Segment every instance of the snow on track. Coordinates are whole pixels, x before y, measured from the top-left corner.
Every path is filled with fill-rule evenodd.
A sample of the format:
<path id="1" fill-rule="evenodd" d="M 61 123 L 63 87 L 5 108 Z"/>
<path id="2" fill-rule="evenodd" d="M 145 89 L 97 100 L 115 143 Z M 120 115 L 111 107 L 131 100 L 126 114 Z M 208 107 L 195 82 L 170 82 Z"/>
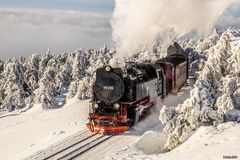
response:
<path id="1" fill-rule="evenodd" d="M 52 157 L 53 157 L 61 152 L 66 149 L 70 148 L 78 143 L 83 141 L 93 136 L 94 135 L 87 130 L 83 130 L 73 135 L 68 137 L 57 143 L 43 150 L 41 150 L 37 152 L 33 155 L 26 159 L 33 160 L 39 160 L 46 159 Z"/>
<path id="2" fill-rule="evenodd" d="M 44 150 L 39 151 L 33 155 L 26 159 L 27 160 L 41 160 L 45 159 L 52 160 L 58 159 L 59 160 L 65 160 L 72 159 L 80 155 L 94 147 L 109 139 L 115 135 L 102 135 L 94 133 L 91 132 L 87 130 L 83 130 L 76 134 L 65 139 L 61 141 L 56 144 L 52 145 L 48 148 Z"/>
<path id="3" fill-rule="evenodd" d="M 100 144 L 115 136 L 116 135 L 104 135 L 96 134 L 92 137 L 94 138 L 90 138 L 85 141 L 78 146 L 77 147 L 76 149 L 59 158 L 56 159 L 63 160 L 67 160 L 72 159 L 76 157 L 81 155 L 87 151 L 92 149 L 92 148 L 96 147 Z"/>
<path id="4" fill-rule="evenodd" d="M 117 135 L 106 141 L 100 144 L 96 147 L 92 148 L 92 149 L 87 151 L 81 155 L 73 159 L 76 160 L 84 160 L 88 159 L 92 160 L 101 160 L 103 159 L 110 154 L 122 148 L 126 147 L 126 146 L 135 142 L 136 142 L 139 137 L 139 136 L 132 134 L 134 135 L 119 134 L 121 135 Z"/>

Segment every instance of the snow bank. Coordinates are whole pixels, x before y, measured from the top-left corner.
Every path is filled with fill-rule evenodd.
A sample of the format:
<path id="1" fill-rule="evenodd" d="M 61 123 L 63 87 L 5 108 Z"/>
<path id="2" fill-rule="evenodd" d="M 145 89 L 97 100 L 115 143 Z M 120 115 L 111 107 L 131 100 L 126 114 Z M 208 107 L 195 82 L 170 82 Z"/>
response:
<path id="1" fill-rule="evenodd" d="M 163 139 L 165 136 L 160 133 L 154 132 L 148 132 L 144 134 L 138 142 L 134 145 L 132 145 L 120 150 L 106 158 L 106 160 L 161 160 L 174 160 L 178 159 L 185 160 L 201 160 L 205 159 L 212 160 L 221 159 L 225 159 L 224 157 L 230 156 L 234 156 L 239 158 L 239 152 L 240 134 L 239 132 L 240 128 L 240 124 L 231 122 L 221 124 L 217 127 L 209 126 L 202 126 L 196 130 L 194 134 L 185 142 L 177 148 L 169 152 L 163 153 L 161 152 L 163 148 L 160 144 L 164 143 Z M 139 148 L 138 145 L 142 145 L 140 146 L 144 148 Z"/>
<path id="2" fill-rule="evenodd" d="M 136 144 L 136 148 L 140 150 L 148 155 L 153 154 L 159 154 L 164 152 L 164 145 L 166 142 L 167 138 L 167 134 L 163 133 L 164 132 L 160 132 L 146 131 L 143 136 Z"/>
<path id="3" fill-rule="evenodd" d="M 165 145 L 165 151 L 171 150 L 188 139 L 188 138 L 199 126 L 206 125 L 213 125 L 215 126 L 220 123 L 224 122 L 224 118 L 227 111 L 234 109 L 239 107 L 239 97 L 235 97 L 239 95 L 240 83 L 239 70 L 240 42 L 240 30 L 236 30 L 231 28 L 224 32 L 216 44 L 207 51 L 208 59 L 204 66 L 204 67 L 190 94 L 191 94 L 190 98 L 186 100 L 183 104 L 179 104 L 176 108 L 174 107 L 167 108 L 163 107 L 160 113 L 160 119 L 162 123 L 166 124 L 164 131 L 168 133 L 168 139 Z"/>
<path id="4" fill-rule="evenodd" d="M 200 160 L 207 159 L 212 160 L 221 159 L 225 159 L 224 156 L 237 156 L 239 159 L 239 150 L 238 145 L 240 142 L 240 135 L 238 130 L 240 129 L 240 124 L 229 122 L 231 123 L 225 123 L 221 124 L 217 127 L 210 126 L 208 127 L 203 126 L 198 129 L 197 129 L 196 133 L 189 138 L 188 141 L 184 142 L 181 146 L 163 155 L 160 155 L 159 158 L 164 159 L 176 159 L 176 157 L 181 157 L 182 160 L 191 160 L 189 159 Z"/>

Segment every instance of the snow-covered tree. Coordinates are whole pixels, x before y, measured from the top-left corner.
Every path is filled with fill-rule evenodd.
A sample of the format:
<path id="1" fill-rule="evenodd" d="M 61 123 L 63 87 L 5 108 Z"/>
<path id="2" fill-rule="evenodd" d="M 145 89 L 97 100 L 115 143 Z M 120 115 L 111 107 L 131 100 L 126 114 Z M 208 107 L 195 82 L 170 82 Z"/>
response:
<path id="1" fill-rule="evenodd" d="M 209 48 L 213 47 L 215 44 L 216 46 L 216 44 L 219 39 L 221 35 L 215 28 L 213 34 L 209 35 L 207 38 L 203 39 L 199 39 L 199 41 L 197 43 L 196 50 L 198 53 L 202 53 L 205 54 Z"/>
<path id="2" fill-rule="evenodd" d="M 236 74 L 239 78 L 240 76 L 240 64 L 239 66 L 240 62 L 240 43 L 236 43 L 235 45 L 236 51 L 235 49 L 236 54 L 232 54 L 228 62 L 230 64 L 228 69 L 231 73 Z"/>
<path id="3" fill-rule="evenodd" d="M 94 79 L 92 77 L 86 77 L 84 78 L 78 82 L 78 91 L 76 93 L 78 99 L 84 99 L 91 98 L 92 94 L 92 87 L 93 81 L 90 81 Z"/>
<path id="4" fill-rule="evenodd" d="M 6 108 L 10 111 L 14 110 L 15 109 L 19 109 L 25 107 L 25 98 L 31 95 L 31 91 L 32 92 L 25 81 L 23 71 L 23 67 L 16 59 L 12 59 L 8 61 L 4 67 L 4 71 L 2 73 L 2 78 L 0 86 L 0 93 L 1 99 L 0 97 L 1 105 L 2 105 L 1 108 Z"/>
<path id="5" fill-rule="evenodd" d="M 38 70 L 39 72 L 40 55 L 34 54 L 26 61 L 25 65 L 26 69 L 24 73 L 25 78 L 29 86 L 30 88 L 31 86 L 32 90 L 34 90 L 38 88 L 39 75 Z"/>
<path id="6" fill-rule="evenodd" d="M 69 63 L 67 63 L 63 66 L 61 66 L 60 71 L 56 76 L 55 79 L 56 89 L 58 93 L 61 93 L 64 89 L 70 85 L 71 79 L 71 75 L 72 69 Z"/>
<path id="7" fill-rule="evenodd" d="M 35 102 L 37 103 L 41 103 L 47 108 L 51 108 L 51 106 L 55 104 L 55 99 L 54 97 L 56 93 L 54 82 L 53 84 L 47 77 L 43 77 L 41 80 L 40 78 L 39 87 L 35 92 Z"/>
<path id="8" fill-rule="evenodd" d="M 48 50 L 47 54 L 43 55 L 40 62 L 39 63 L 39 77 L 42 77 L 44 73 L 46 68 L 47 68 L 49 60 L 53 58 L 53 56 L 50 52 L 50 50 Z"/>
<path id="9" fill-rule="evenodd" d="M 77 80 L 77 81 L 86 76 L 86 72 L 85 71 L 87 67 L 86 66 L 87 62 L 86 55 L 85 51 L 82 49 L 78 50 L 77 49 L 73 62 L 73 67 L 72 76 L 73 80 Z"/>
<path id="10" fill-rule="evenodd" d="M 1 59 L 0 61 L 0 74 L 3 72 L 4 68 L 4 63 Z"/>
<path id="11" fill-rule="evenodd" d="M 72 98 L 76 95 L 78 88 L 78 81 L 72 81 L 69 87 L 68 98 Z"/>

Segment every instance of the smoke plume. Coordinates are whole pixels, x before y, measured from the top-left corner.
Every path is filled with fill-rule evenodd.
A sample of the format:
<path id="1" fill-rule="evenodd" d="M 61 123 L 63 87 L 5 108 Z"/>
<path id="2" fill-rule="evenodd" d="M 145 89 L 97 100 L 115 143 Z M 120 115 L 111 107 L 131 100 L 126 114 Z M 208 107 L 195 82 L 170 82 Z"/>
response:
<path id="1" fill-rule="evenodd" d="M 177 37 L 177 38 L 191 32 L 195 32 L 199 33 L 203 35 L 209 33 L 219 18 L 223 14 L 225 10 L 234 5 L 240 4 L 240 0 L 115 0 L 115 7 L 112 20 L 113 35 L 113 39 L 116 44 L 118 54 L 123 56 L 127 55 L 131 55 L 139 49 L 148 45 L 152 44 L 156 38 L 160 38 L 164 41 L 169 40 L 171 36 Z"/>

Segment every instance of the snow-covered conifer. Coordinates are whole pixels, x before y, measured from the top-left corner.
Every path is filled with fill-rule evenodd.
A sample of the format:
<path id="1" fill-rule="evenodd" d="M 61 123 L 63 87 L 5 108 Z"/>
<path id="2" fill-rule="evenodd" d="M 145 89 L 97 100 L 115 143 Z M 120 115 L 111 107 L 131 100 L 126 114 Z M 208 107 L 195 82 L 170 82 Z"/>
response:
<path id="1" fill-rule="evenodd" d="M 55 97 L 54 99 L 55 93 L 56 93 L 54 84 L 50 81 L 49 80 L 47 77 L 42 77 L 44 78 L 41 78 L 39 83 L 39 87 L 35 92 L 35 102 L 37 103 L 41 103 L 48 108 L 52 108 L 50 107 L 55 104 Z"/>
<path id="2" fill-rule="evenodd" d="M 83 78 L 83 79 L 79 81 L 78 86 L 78 90 L 76 94 L 78 99 L 84 99 L 91 98 L 92 92 L 92 84 L 91 79 L 93 78 L 89 77 L 87 77 Z"/>
<path id="3" fill-rule="evenodd" d="M 1 59 L 0 62 L 0 75 L 4 69 L 4 63 Z"/>
<path id="4" fill-rule="evenodd" d="M 78 88 L 78 81 L 72 81 L 69 87 L 68 98 L 72 98 L 76 95 Z"/>
<path id="5" fill-rule="evenodd" d="M 73 67 L 72 76 L 73 80 L 77 80 L 77 81 L 86 76 L 85 69 L 86 71 L 86 63 L 87 61 L 85 53 L 83 49 L 79 49 L 81 50 L 77 50 L 73 61 Z"/>
<path id="6" fill-rule="evenodd" d="M 56 89 L 58 93 L 61 93 L 64 89 L 70 85 L 71 79 L 71 71 L 72 69 L 69 63 L 67 63 L 63 66 L 61 66 L 59 74 L 58 72 L 55 78 Z"/>
<path id="7" fill-rule="evenodd" d="M 26 80 L 29 86 L 34 90 L 38 88 L 39 87 L 38 83 L 39 79 L 39 72 L 40 55 L 34 54 L 26 61 L 26 70 L 24 74 Z"/>
<path id="8" fill-rule="evenodd" d="M 19 109 L 25 107 L 25 101 L 24 103 L 25 98 L 31 95 L 31 91 L 26 82 L 25 81 L 23 71 L 23 66 L 15 59 L 11 59 L 6 63 L 3 73 L 2 71 L 3 78 L 0 85 L 1 96 L 2 106 L 1 108 L 6 108 L 11 111 L 15 109 Z"/>
<path id="9" fill-rule="evenodd" d="M 50 52 L 50 50 L 48 50 L 47 54 L 43 55 L 40 62 L 39 63 L 39 77 L 42 77 L 45 71 L 45 67 L 46 69 L 49 61 L 49 60 L 53 58 L 53 56 Z"/>

